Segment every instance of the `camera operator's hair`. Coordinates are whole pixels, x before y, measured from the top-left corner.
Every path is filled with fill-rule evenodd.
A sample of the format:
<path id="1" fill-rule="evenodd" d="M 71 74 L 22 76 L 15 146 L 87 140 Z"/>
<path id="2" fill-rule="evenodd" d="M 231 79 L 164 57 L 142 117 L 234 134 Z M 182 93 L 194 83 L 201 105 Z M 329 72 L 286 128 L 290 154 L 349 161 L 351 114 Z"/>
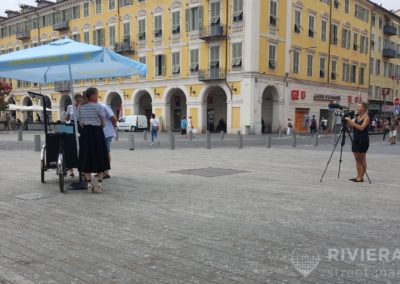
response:
<path id="1" fill-rule="evenodd" d="M 365 102 L 360 102 L 359 105 L 360 103 L 367 112 L 368 109 L 368 104 Z"/>

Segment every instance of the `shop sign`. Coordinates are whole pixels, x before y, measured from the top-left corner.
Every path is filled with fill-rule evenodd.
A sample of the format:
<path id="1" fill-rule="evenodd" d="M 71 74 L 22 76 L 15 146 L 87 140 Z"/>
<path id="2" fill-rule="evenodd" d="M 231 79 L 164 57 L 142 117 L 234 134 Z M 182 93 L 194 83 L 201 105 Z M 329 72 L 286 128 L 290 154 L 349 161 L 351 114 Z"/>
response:
<path id="1" fill-rule="evenodd" d="M 395 106 L 393 105 L 383 105 L 382 107 L 382 111 L 385 112 L 394 112 L 395 110 Z"/>
<path id="2" fill-rule="evenodd" d="M 330 95 L 318 94 L 314 94 L 314 100 L 319 101 L 340 101 L 341 97 L 339 96 Z"/>
<path id="3" fill-rule="evenodd" d="M 368 109 L 371 110 L 380 110 L 381 108 L 380 104 L 377 104 L 372 103 L 368 104 Z"/>
<path id="4" fill-rule="evenodd" d="M 352 102 L 352 96 L 348 96 L 348 103 L 351 104 Z"/>
<path id="5" fill-rule="evenodd" d="M 292 101 L 297 100 L 299 100 L 299 90 L 292 90 L 291 93 L 291 99 Z"/>

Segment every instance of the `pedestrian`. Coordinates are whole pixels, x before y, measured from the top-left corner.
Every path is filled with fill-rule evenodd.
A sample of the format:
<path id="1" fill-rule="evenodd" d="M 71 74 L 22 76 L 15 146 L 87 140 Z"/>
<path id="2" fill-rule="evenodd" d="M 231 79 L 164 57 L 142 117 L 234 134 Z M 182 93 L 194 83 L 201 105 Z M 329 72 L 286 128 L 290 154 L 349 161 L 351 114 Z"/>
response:
<path id="1" fill-rule="evenodd" d="M 321 121 L 321 125 L 320 123 L 323 133 L 326 134 L 327 134 L 327 130 L 328 120 L 325 118 L 324 117 Z"/>
<path id="2" fill-rule="evenodd" d="M 388 119 L 384 119 L 383 128 L 384 128 L 383 131 L 383 140 L 384 142 L 387 135 L 390 131 L 390 128 Z"/>
<path id="3" fill-rule="evenodd" d="M 11 117 L 9 113 L 7 112 L 5 116 L 5 125 L 4 130 L 7 131 L 11 131 Z"/>
<path id="4" fill-rule="evenodd" d="M 181 122 L 181 136 L 183 136 L 187 137 L 187 121 L 185 116 L 183 116 Z"/>
<path id="5" fill-rule="evenodd" d="M 397 119 L 393 117 L 390 122 L 390 126 L 389 139 L 389 143 L 392 145 L 396 143 L 397 129 Z"/>
<path id="6" fill-rule="evenodd" d="M 194 135 L 194 130 L 192 116 L 189 116 L 189 118 L 187 124 L 187 133 L 190 133 L 192 136 L 193 139 Z"/>
<path id="7" fill-rule="evenodd" d="M 41 118 L 39 114 L 38 113 L 36 114 L 37 118 L 37 122 L 40 123 L 41 123 Z"/>
<path id="8" fill-rule="evenodd" d="M 291 136 L 293 131 L 293 129 L 292 131 L 293 125 L 290 118 L 288 118 L 287 125 L 287 136 Z"/>
<path id="9" fill-rule="evenodd" d="M 97 173 L 97 178 L 98 182 L 96 192 L 101 193 L 103 192 L 103 173 L 111 168 L 110 166 L 103 127 L 105 126 L 105 120 L 104 109 L 98 102 L 98 91 L 96 88 L 90 87 L 85 92 L 88 102 L 84 105 L 80 106 L 78 110 L 78 117 L 82 128 L 81 133 L 79 157 L 80 159 L 80 171 L 84 173 L 88 186 L 87 184 L 88 193 L 93 193 L 94 188 L 92 182 L 91 173 Z"/>
<path id="10" fill-rule="evenodd" d="M 310 126 L 310 130 L 311 134 L 315 134 L 316 133 L 317 125 L 317 124 L 316 120 L 315 115 L 313 115 L 311 121 Z"/>
<path id="11" fill-rule="evenodd" d="M 105 115 L 105 127 L 103 128 L 104 134 L 106 141 L 106 145 L 107 147 L 109 162 L 111 166 L 111 152 L 110 154 L 111 147 L 111 143 L 116 137 L 116 132 L 115 130 L 117 126 L 117 118 L 116 118 L 114 113 L 109 105 L 103 104 Z M 103 178 L 105 179 L 110 178 L 109 171 L 110 170 L 105 170 Z"/>
<path id="12" fill-rule="evenodd" d="M 374 132 L 375 132 L 377 124 L 376 119 L 374 118 L 371 123 L 371 131 Z"/>
<path id="13" fill-rule="evenodd" d="M 158 139 L 157 139 L 158 133 L 160 129 L 159 128 L 159 122 L 156 117 L 154 113 L 151 116 L 150 122 L 151 134 L 151 144 L 149 145 L 154 145 L 155 141 L 157 140 L 157 144 L 159 145 L 160 143 Z"/>
<path id="14" fill-rule="evenodd" d="M 370 119 L 367 112 L 367 103 L 359 103 L 357 106 L 358 116 L 353 120 L 348 117 L 345 118 L 349 127 L 353 128 L 353 136 L 352 151 L 354 155 L 356 162 L 356 166 L 357 176 L 350 180 L 354 182 L 362 182 L 367 169 L 366 156 L 369 146 L 369 127 Z"/>

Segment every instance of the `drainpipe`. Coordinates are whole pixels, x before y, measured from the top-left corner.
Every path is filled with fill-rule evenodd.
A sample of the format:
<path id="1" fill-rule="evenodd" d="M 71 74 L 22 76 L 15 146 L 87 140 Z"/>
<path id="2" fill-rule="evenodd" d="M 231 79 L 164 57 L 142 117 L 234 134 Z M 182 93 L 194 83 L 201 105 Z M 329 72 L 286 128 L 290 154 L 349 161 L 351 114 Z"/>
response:
<path id="1" fill-rule="evenodd" d="M 225 72 L 226 72 L 224 81 L 230 92 L 230 99 L 232 100 L 233 95 L 230 86 L 229 87 L 227 80 L 228 66 L 228 33 L 229 15 L 229 0 L 226 0 L 226 31 L 225 50 Z"/>
<path id="2" fill-rule="evenodd" d="M 329 88 L 330 83 L 330 79 L 331 73 L 330 75 L 331 59 L 331 38 L 332 30 L 331 32 L 332 26 L 332 19 L 333 3 L 330 3 L 329 21 L 329 28 L 327 28 L 328 32 L 327 38 L 328 42 L 328 57 L 327 76 L 327 82 Z M 336 67 L 337 69 L 337 66 Z"/>

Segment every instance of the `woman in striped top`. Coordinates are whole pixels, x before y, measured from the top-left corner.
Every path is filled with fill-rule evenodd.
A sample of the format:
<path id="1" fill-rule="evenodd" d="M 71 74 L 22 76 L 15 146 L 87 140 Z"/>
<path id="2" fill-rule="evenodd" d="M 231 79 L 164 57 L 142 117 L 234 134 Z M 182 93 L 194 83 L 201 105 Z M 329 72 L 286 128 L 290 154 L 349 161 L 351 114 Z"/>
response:
<path id="1" fill-rule="evenodd" d="M 88 184 L 88 192 L 93 193 L 93 185 L 91 179 L 91 173 L 97 173 L 98 184 L 96 192 L 100 193 L 103 192 L 103 187 L 102 182 L 103 176 L 103 172 L 110 169 L 110 165 L 108 155 L 105 138 L 103 131 L 105 114 L 104 109 L 98 102 L 98 90 L 95 88 L 88 88 L 85 93 L 88 101 L 78 109 L 78 113 L 79 121 L 82 128 L 80 143 L 80 151 L 79 155 L 81 168 L 80 171 L 85 173 L 85 177 Z"/>

